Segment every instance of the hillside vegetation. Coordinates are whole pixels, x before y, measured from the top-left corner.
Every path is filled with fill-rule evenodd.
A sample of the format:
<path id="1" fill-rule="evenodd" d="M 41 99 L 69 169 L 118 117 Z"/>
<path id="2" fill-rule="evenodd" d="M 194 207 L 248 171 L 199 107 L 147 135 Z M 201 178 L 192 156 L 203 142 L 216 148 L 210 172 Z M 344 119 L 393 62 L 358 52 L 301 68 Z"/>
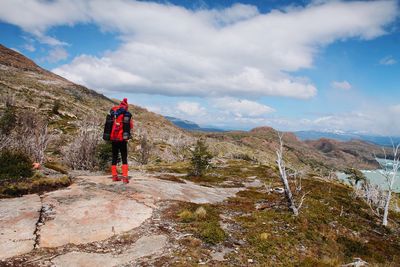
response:
<path id="1" fill-rule="evenodd" d="M 21 54 L 0 45 L 0 116 L 7 124 L 1 136 L 1 155 L 6 166 L 0 176 L 0 198 L 6 198 L 35 193 L 40 205 L 36 229 L 43 227 L 51 220 L 53 204 L 60 209 L 56 216 L 63 216 L 63 210 L 73 211 L 74 205 L 82 204 L 80 213 L 87 207 L 85 202 L 97 197 L 106 204 L 105 195 L 111 199 L 117 198 L 123 203 L 128 201 L 137 208 L 151 210 L 140 226 L 140 235 L 150 230 L 168 237 L 168 247 L 163 255 L 152 259 L 146 258 L 141 263 L 146 266 L 196 266 L 201 263 L 216 266 L 336 266 L 361 258 L 375 266 L 400 266 L 398 195 L 394 196 L 391 205 L 388 228 L 381 225 L 380 216 L 362 194 L 357 194 L 355 189 L 338 181 L 333 172 L 347 168 L 374 169 L 378 166 L 373 157 L 382 151 L 377 146 L 359 141 L 340 142 L 327 139 L 303 142 L 290 132 L 283 135 L 283 151 L 291 189 L 296 203 L 305 200 L 298 216 L 293 216 L 288 207 L 276 161 L 276 152 L 280 144 L 277 130 L 269 127 L 261 127 L 248 131 L 214 132 L 188 132 L 177 127 L 160 115 L 135 105 L 129 105 L 135 124 L 133 138 L 129 143 L 130 170 L 134 175 L 132 183 L 122 187 L 111 182 L 107 175 L 111 145 L 101 140 L 105 116 L 111 107 L 119 103 L 118 99 L 110 99 L 95 91 L 74 83 L 41 68 Z M 132 229 L 120 235 L 113 234 L 105 243 L 66 244 L 57 248 L 34 248 L 26 258 L 33 260 L 52 259 L 56 256 L 77 251 L 109 253 L 119 253 L 121 247 L 130 245 L 138 239 L 139 233 Z M 30 150 L 31 156 L 24 149 L 27 134 L 34 142 L 49 141 L 42 155 Z M 13 168 L 11 161 L 20 161 L 24 174 L 10 175 Z M 6 266 L 23 266 L 25 255 L 5 262 Z M 73 165 L 70 158 L 74 152 L 82 154 L 78 161 L 88 161 L 87 165 Z M 49 210 L 43 206 L 39 195 L 51 203 Z M 34 159 L 43 163 L 31 170 Z M 6 144 L 13 145 L 21 150 L 11 151 Z M 68 193 L 75 190 L 80 191 L 71 197 Z M 192 167 L 197 161 L 200 171 Z M 195 144 L 201 144 L 201 149 L 196 150 Z M 69 190 L 57 190 L 72 185 Z M 11 135 L 13 143 L 6 143 Z M 28 128 L 36 128 L 32 133 Z M 196 195 L 200 190 L 204 195 Z"/>

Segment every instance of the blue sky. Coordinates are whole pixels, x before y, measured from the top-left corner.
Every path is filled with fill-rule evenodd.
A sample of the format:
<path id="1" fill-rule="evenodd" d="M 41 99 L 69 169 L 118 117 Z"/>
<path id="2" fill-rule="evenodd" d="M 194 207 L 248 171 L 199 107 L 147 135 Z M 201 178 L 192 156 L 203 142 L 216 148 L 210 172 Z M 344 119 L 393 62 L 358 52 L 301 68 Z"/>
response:
<path id="1" fill-rule="evenodd" d="M 347 131 L 386 135 L 400 135 L 400 67 L 399 2 L 395 0 L 379 1 L 280 1 L 276 0 L 210 1 L 149 1 L 117 0 L 113 1 L 91 0 L 82 1 L 72 0 L 38 1 L 5 0 L 0 3 L 0 43 L 16 50 L 31 58 L 41 66 L 65 77 L 115 98 L 129 97 L 130 102 L 159 113 L 194 121 L 202 125 L 233 129 L 250 129 L 257 126 L 268 125 L 283 130 L 304 130 Z"/>

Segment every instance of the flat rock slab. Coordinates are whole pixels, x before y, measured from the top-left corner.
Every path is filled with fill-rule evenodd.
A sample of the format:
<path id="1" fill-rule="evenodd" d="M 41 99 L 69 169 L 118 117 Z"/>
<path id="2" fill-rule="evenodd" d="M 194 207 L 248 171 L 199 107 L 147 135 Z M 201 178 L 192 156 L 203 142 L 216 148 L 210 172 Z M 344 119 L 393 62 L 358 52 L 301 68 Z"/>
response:
<path id="1" fill-rule="evenodd" d="M 77 252 L 72 252 L 59 256 L 52 260 L 53 264 L 58 267 L 87 267 L 110 266 L 114 266 L 124 264 L 135 260 L 140 258 L 152 255 L 157 253 L 161 253 L 167 241 L 167 237 L 163 235 L 156 235 L 152 236 L 146 236 L 142 237 L 134 243 L 132 247 L 127 250 L 123 253 L 118 255 L 108 254 L 93 253 Z"/>
<path id="2" fill-rule="evenodd" d="M 74 184 L 65 190 L 59 190 L 45 194 L 43 198 L 43 205 L 51 207 L 51 211 L 40 231 L 40 247 L 55 247 L 65 245 L 69 243 L 76 244 L 82 244 L 106 239 L 114 235 L 128 231 L 139 226 L 152 215 L 152 208 L 138 202 L 123 195 L 102 190 L 91 190 L 78 184 Z"/>
<path id="3" fill-rule="evenodd" d="M 143 178 L 132 178 L 126 186 L 128 189 L 130 188 L 137 192 L 132 195 L 133 198 L 143 198 L 146 196 L 156 201 L 165 200 L 176 200 L 190 202 L 199 204 L 208 203 L 217 203 L 235 195 L 235 194 L 244 188 L 218 188 L 201 186 L 188 181 L 185 183 L 176 183 L 176 182 L 158 179 L 146 176 L 141 177 Z M 114 182 L 107 176 L 89 176 L 85 177 L 79 177 L 83 180 L 100 184 L 109 185 L 116 185 L 121 183 L 119 182 Z"/>
<path id="4" fill-rule="evenodd" d="M 34 233 L 36 228 L 36 225 L 39 219 L 41 207 L 42 207 L 40 197 L 37 195 L 26 195 L 26 196 L 18 198 L 0 200 L 0 259 L 3 259 L 19 255 L 30 252 L 34 247 L 36 237 Z"/>

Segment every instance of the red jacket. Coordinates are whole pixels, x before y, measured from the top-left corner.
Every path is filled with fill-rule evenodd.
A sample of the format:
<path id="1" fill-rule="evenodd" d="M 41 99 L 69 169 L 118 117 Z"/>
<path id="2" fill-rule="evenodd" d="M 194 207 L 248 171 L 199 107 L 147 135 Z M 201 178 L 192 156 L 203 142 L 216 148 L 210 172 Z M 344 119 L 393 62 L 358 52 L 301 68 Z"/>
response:
<path id="1" fill-rule="evenodd" d="M 124 129 L 123 131 L 123 123 L 124 115 L 123 113 L 119 114 L 120 112 L 121 110 L 128 111 L 128 105 L 127 100 L 125 97 L 124 100 L 118 106 L 114 106 L 110 111 L 120 115 L 117 116 L 111 132 L 111 141 L 125 141 L 127 140 L 123 138 Z M 134 126 L 133 121 L 131 118 L 130 123 L 130 129 L 132 130 Z"/>

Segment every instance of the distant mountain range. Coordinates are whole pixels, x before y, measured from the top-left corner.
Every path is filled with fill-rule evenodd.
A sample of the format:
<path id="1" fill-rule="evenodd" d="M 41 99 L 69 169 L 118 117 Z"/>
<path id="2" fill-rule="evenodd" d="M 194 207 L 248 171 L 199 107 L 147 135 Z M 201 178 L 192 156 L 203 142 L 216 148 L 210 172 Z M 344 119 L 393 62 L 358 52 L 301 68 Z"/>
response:
<path id="1" fill-rule="evenodd" d="M 394 144 L 400 143 L 400 137 L 394 137 L 367 135 L 360 134 L 354 133 L 336 133 L 332 132 L 310 131 L 298 131 L 293 133 L 302 141 L 309 140 L 317 140 L 323 138 L 332 139 L 340 141 L 360 140 L 375 144 L 381 146 L 392 146 L 392 139 Z"/>
<path id="2" fill-rule="evenodd" d="M 302 141 L 314 140 L 318 140 L 322 138 L 331 139 L 339 141 L 344 141 L 359 140 L 367 142 L 381 146 L 392 146 L 392 139 L 394 144 L 400 143 L 400 137 L 389 137 L 385 136 L 369 135 L 354 133 L 339 132 L 307 131 L 297 131 L 293 133 Z M 202 127 L 194 122 L 173 117 L 169 116 L 165 116 L 166 119 L 170 121 L 175 125 L 180 128 L 190 131 L 213 132 L 228 132 L 229 130 L 217 128 L 218 127 Z"/>
<path id="3" fill-rule="evenodd" d="M 214 127 L 202 127 L 192 121 L 184 120 L 177 118 L 169 116 L 165 116 L 166 119 L 170 121 L 175 125 L 180 128 L 190 131 L 194 131 L 211 132 L 225 132 L 226 130 L 219 129 Z"/>

